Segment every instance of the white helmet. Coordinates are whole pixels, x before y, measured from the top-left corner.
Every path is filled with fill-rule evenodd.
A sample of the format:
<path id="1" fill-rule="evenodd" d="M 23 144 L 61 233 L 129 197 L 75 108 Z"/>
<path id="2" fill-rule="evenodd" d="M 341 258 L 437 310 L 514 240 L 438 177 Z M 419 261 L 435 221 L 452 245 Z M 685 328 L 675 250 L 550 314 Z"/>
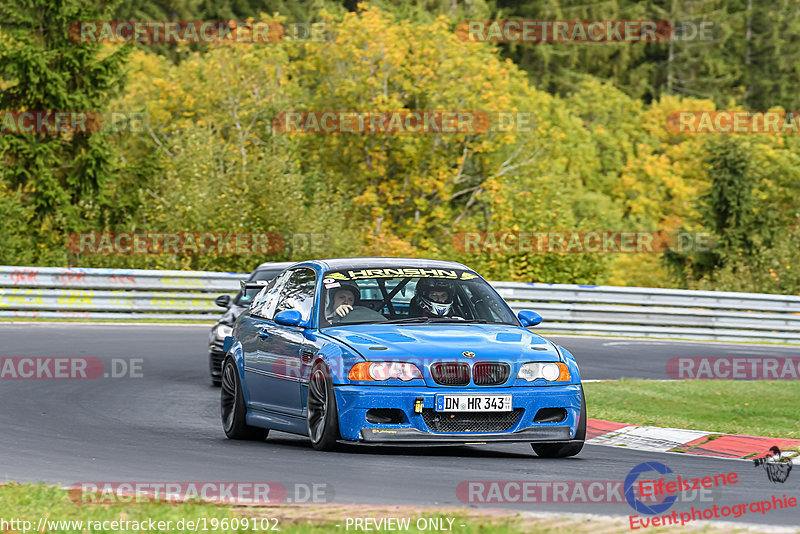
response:
<path id="1" fill-rule="evenodd" d="M 450 312 L 454 298 L 454 288 L 452 282 L 448 280 L 425 278 L 421 278 L 417 284 L 415 290 L 415 295 L 420 308 L 425 311 L 435 316 L 444 317 Z M 447 296 L 444 302 L 438 302 L 431 299 L 429 294 L 434 291 L 446 292 Z"/>

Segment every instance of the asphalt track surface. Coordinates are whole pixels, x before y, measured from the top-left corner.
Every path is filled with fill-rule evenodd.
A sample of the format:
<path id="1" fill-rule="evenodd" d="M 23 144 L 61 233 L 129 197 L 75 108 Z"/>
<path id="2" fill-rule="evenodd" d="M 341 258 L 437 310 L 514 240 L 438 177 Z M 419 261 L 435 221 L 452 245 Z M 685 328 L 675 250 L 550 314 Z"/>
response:
<path id="1" fill-rule="evenodd" d="M 625 502 L 588 504 L 514 502 L 485 504 L 460 500 L 455 490 L 462 481 L 621 481 L 638 464 L 650 461 L 664 463 L 681 477 L 698 477 L 735 472 L 739 483 L 675 505 L 667 513 L 717 505 L 721 507 L 770 499 L 773 495 L 800 498 L 800 472 L 792 473 L 784 485 L 770 482 L 765 472 L 748 461 L 716 459 L 587 445 L 578 457 L 566 459 L 539 459 L 526 444 L 426 448 L 346 446 L 340 453 L 315 452 L 305 438 L 273 431 L 265 443 L 227 441 L 219 423 L 219 389 L 210 387 L 207 376 L 207 326 L 164 325 L 0 324 L 0 357 L 60 356 L 89 356 L 99 358 L 109 367 L 112 358 L 143 358 L 142 377 L 86 380 L 0 380 L 0 480 L 33 481 L 67 484 L 83 481 L 225 481 L 278 482 L 286 485 L 290 499 L 300 485 L 321 484 L 326 500 L 343 503 L 505 507 L 529 511 L 580 512 L 629 516 L 634 510 Z M 624 377 L 665 378 L 664 366 L 669 357 L 740 355 L 787 356 L 800 354 L 800 349 L 767 346 L 552 336 L 554 340 L 571 350 L 579 360 L 584 380 Z M 800 508 L 748 514 L 734 521 L 789 526 L 797 526 Z"/>

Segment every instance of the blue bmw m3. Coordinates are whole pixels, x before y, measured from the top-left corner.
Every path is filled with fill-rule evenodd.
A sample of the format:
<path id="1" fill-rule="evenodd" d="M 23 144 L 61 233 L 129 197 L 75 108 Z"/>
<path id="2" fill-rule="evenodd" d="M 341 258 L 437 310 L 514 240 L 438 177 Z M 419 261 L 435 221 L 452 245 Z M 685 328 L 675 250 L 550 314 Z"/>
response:
<path id="1" fill-rule="evenodd" d="M 232 335 L 226 339 L 221 381 L 221 418 L 225 434 L 232 439 L 266 439 L 270 429 L 309 436 L 314 449 L 331 450 L 339 443 L 386 444 L 470 444 L 496 442 L 529 442 L 538 457 L 573 457 L 582 449 L 586 431 L 586 408 L 577 362 L 567 350 L 526 329 L 541 322 L 539 314 L 524 310 L 516 317 L 508 305 L 480 275 L 460 263 L 397 258 L 348 258 L 295 263 L 263 288 L 234 324 Z"/>

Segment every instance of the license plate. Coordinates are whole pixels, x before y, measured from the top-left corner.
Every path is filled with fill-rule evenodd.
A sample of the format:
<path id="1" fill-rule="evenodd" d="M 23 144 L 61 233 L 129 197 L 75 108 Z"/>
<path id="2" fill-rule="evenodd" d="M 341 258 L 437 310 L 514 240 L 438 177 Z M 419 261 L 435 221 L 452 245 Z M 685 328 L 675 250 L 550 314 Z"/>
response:
<path id="1" fill-rule="evenodd" d="M 435 395 L 436 405 L 435 410 L 441 412 L 479 412 L 512 411 L 512 395 Z"/>

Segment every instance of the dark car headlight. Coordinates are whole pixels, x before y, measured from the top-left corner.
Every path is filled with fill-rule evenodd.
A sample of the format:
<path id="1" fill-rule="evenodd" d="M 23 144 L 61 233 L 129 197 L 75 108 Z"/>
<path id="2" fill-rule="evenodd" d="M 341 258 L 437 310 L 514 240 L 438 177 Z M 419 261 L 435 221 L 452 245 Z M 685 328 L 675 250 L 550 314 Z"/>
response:
<path id="1" fill-rule="evenodd" d="M 215 332 L 215 336 L 219 339 L 223 339 L 223 340 L 227 337 L 232 335 L 232 330 L 233 330 L 231 326 L 219 324 L 216 328 Z"/>

